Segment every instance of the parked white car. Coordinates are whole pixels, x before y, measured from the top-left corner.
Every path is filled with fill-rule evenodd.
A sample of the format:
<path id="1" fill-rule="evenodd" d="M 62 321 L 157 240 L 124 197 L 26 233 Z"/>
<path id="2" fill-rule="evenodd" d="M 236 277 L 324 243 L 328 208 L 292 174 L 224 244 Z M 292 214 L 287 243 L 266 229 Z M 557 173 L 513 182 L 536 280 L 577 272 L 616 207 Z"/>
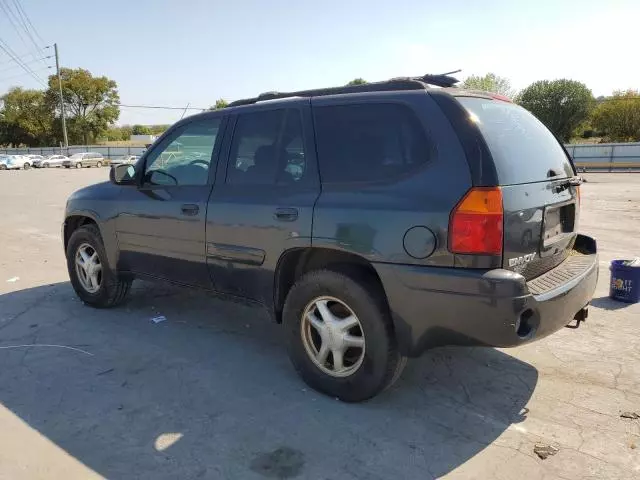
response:
<path id="1" fill-rule="evenodd" d="M 41 155 L 35 154 L 26 154 L 22 156 L 29 158 L 30 165 L 36 167 L 36 163 L 37 163 L 45 158 Z"/>
<path id="2" fill-rule="evenodd" d="M 17 170 L 22 169 L 26 170 L 30 168 L 32 164 L 31 158 L 21 155 L 5 155 L 0 157 L 0 170 L 4 170 L 15 169 Z"/>
<path id="3" fill-rule="evenodd" d="M 36 161 L 34 161 L 33 166 L 37 168 L 62 167 L 64 161 L 69 159 L 66 155 L 55 154 L 54 155 L 50 155 L 46 157 Z"/>

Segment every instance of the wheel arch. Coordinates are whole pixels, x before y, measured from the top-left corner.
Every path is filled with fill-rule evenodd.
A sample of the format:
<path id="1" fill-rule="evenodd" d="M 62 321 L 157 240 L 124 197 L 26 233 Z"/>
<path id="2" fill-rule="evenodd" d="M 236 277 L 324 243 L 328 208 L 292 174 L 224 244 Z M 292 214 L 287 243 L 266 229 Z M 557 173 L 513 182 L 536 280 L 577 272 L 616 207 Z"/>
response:
<path id="1" fill-rule="evenodd" d="M 336 248 L 324 247 L 306 247 L 304 248 L 292 248 L 282 253 L 277 264 L 274 276 L 273 303 L 276 323 L 281 323 L 283 306 L 288 292 L 298 279 L 307 272 L 322 269 L 333 269 L 344 272 L 366 275 L 380 287 L 382 294 L 386 296 L 382 282 L 377 272 L 369 260 L 357 254 Z"/>
<path id="2" fill-rule="evenodd" d="M 86 224 L 95 224 L 100 231 L 101 231 L 98 219 L 92 212 L 74 212 L 66 216 L 63 227 L 63 243 L 65 251 L 66 252 L 69 240 L 74 231 Z"/>

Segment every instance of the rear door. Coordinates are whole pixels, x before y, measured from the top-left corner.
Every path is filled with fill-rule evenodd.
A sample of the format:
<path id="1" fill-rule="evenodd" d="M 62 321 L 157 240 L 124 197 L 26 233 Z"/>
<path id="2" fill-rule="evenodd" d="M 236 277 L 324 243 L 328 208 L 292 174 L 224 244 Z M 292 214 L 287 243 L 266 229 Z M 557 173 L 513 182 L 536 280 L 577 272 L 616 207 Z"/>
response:
<path id="1" fill-rule="evenodd" d="M 320 190 L 312 133 L 309 99 L 287 102 L 286 107 L 265 105 L 236 115 L 229 124 L 233 131 L 232 137 L 223 148 L 228 152 L 228 161 L 225 169 L 217 175 L 216 182 L 208 203 L 206 238 L 207 262 L 212 279 L 218 291 L 256 300 L 269 305 L 273 299 L 273 279 L 278 260 L 286 249 L 311 246 L 313 209 Z"/>
<path id="2" fill-rule="evenodd" d="M 504 212 L 504 234 L 503 267 L 523 274 L 527 280 L 534 278 L 558 265 L 570 254 L 576 237 L 579 214 L 579 198 L 574 169 L 568 156 L 562 146 L 548 129 L 528 111 L 514 104 L 502 101 L 476 97 L 457 97 L 458 101 L 470 112 L 471 121 L 475 122 L 486 142 L 494 162 L 499 183 L 502 189 Z"/>

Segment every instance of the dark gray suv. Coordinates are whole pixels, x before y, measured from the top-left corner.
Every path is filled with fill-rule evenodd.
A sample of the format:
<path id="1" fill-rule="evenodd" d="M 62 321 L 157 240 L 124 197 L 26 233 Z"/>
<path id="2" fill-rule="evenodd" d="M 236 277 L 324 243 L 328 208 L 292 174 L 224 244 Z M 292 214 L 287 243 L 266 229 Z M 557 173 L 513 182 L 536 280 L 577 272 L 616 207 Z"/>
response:
<path id="1" fill-rule="evenodd" d="M 78 190 L 68 200 L 63 231 L 69 273 L 74 290 L 87 305 L 110 308 L 124 299 L 134 278 L 159 279 L 254 301 L 266 307 L 285 328 L 291 362 L 311 387 L 346 401 L 364 401 L 394 383 L 407 359 L 438 345 L 516 346 L 544 337 L 573 321 L 583 321 L 599 275 L 595 240 L 578 232 L 580 204 L 579 179 L 564 148 L 532 114 L 499 96 L 454 88 L 451 77 L 425 76 L 364 85 L 281 94 L 269 93 L 179 121 L 154 143 L 135 166 L 120 165 L 111 169 L 111 181 Z"/>

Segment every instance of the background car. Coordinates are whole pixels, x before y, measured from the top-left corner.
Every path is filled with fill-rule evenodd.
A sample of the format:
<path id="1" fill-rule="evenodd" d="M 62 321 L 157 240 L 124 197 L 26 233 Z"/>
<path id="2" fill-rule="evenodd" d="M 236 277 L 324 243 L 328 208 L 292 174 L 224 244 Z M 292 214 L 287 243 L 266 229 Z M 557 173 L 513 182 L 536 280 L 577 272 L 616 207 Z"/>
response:
<path id="1" fill-rule="evenodd" d="M 0 155 L 0 170 L 4 170 L 8 169 L 9 156 L 2 154 L 4 155 Z"/>
<path id="2" fill-rule="evenodd" d="M 63 161 L 62 164 L 65 168 L 69 168 L 73 167 L 78 168 L 95 166 L 97 167 L 101 167 L 107 163 L 104 158 L 102 154 L 93 152 L 83 152 L 74 154 L 66 160 Z"/>
<path id="3" fill-rule="evenodd" d="M 110 162 L 111 165 L 128 164 L 134 164 L 139 160 L 140 156 L 134 155 L 124 155 L 126 156 L 116 158 Z"/>
<path id="4" fill-rule="evenodd" d="M 37 164 L 43 160 L 45 158 L 41 155 L 35 154 L 27 154 L 23 156 L 29 159 L 30 165 L 37 168 L 38 166 Z"/>
<path id="5" fill-rule="evenodd" d="M 50 155 L 34 161 L 33 164 L 34 167 L 38 168 L 61 167 L 64 160 L 66 160 L 69 158 L 67 156 L 58 154 L 53 154 L 55 155 Z"/>
<path id="6" fill-rule="evenodd" d="M 4 170 L 11 169 L 22 169 L 26 170 L 30 168 L 32 164 L 31 160 L 27 157 L 22 155 L 7 155 L 0 158 L 0 169 Z"/>

